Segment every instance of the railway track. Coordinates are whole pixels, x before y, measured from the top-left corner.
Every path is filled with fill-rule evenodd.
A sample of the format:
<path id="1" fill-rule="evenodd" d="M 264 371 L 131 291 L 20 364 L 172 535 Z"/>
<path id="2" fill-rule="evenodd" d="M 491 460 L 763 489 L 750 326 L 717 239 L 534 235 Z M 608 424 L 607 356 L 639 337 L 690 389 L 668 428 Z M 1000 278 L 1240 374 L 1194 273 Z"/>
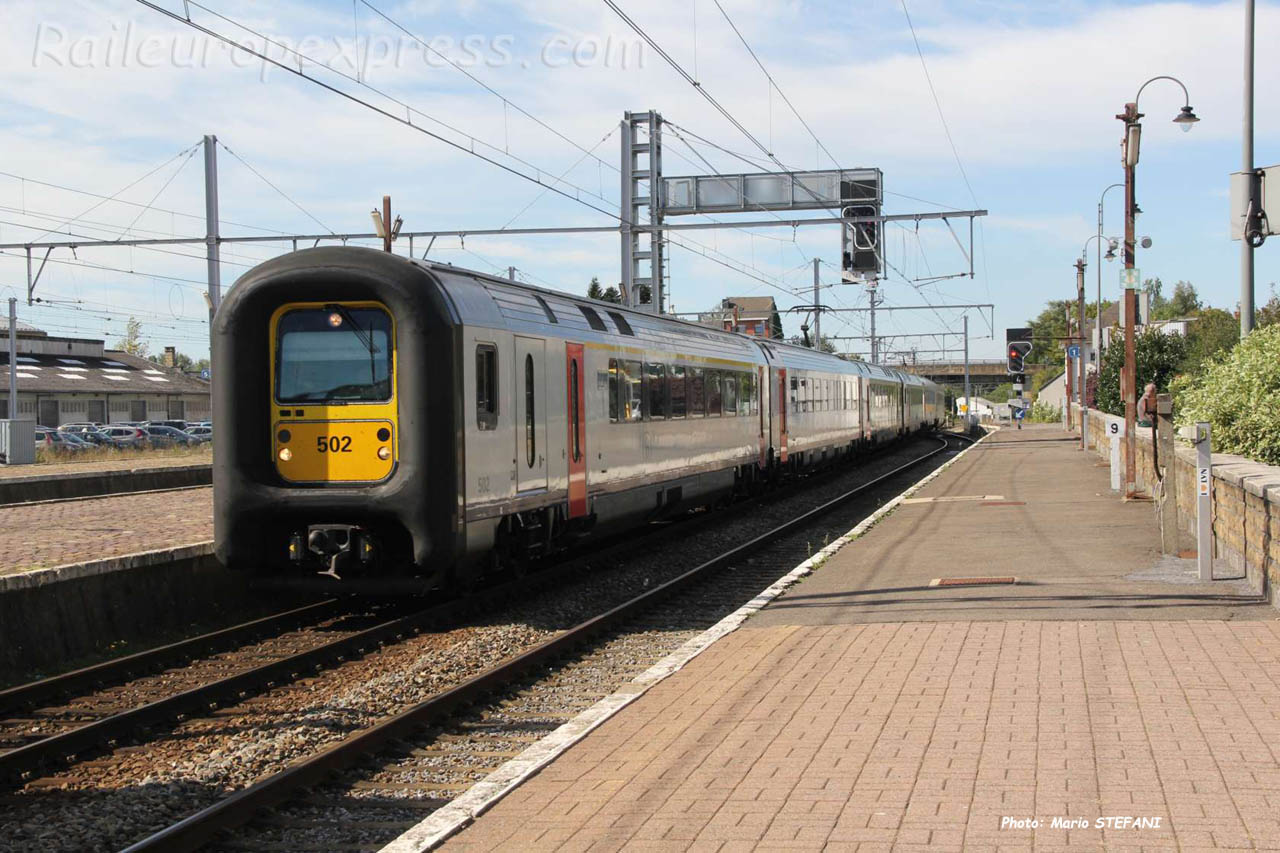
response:
<path id="1" fill-rule="evenodd" d="M 341 738 L 128 847 L 129 853 L 194 849 L 215 840 L 228 850 L 375 849 L 444 804 L 512 756 L 750 598 L 805 559 L 825 518 L 827 536 L 838 535 L 875 508 L 872 499 L 895 486 L 915 467 L 948 451 L 954 440 L 941 438 L 933 448 L 711 557 L 509 656 L 497 664 Z M 244 836 L 227 839 L 227 830 L 251 824 Z M 377 756 L 381 763 L 375 771 L 355 770 Z M 270 807 L 272 818 L 259 818 Z"/>

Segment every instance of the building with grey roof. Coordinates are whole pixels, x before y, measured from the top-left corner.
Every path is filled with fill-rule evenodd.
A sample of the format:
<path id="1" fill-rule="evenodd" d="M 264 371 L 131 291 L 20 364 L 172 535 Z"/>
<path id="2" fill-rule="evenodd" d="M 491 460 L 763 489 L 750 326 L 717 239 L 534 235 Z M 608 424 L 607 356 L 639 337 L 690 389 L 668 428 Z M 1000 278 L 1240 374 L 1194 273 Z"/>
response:
<path id="1" fill-rule="evenodd" d="M 18 385 L 17 419 L 34 419 L 41 426 L 54 427 L 73 422 L 107 422 L 179 419 L 194 421 L 211 419 L 209 382 L 139 356 L 106 349 L 104 340 L 49 336 L 43 331 L 18 323 L 16 373 Z M 6 323 L 5 334 L 0 340 L 0 418 L 10 418 L 8 391 L 10 370 Z"/>

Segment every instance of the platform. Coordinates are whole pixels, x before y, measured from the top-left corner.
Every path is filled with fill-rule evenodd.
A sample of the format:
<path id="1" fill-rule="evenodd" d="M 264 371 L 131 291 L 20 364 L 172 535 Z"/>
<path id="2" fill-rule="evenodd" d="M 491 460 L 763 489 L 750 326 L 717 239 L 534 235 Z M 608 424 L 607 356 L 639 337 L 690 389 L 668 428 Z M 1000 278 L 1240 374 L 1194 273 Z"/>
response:
<path id="1" fill-rule="evenodd" d="M 993 434 L 784 595 L 612 717 L 448 841 L 443 849 L 835 850 L 1280 848 L 1280 652 L 1278 612 L 1235 582 L 1195 583 L 1189 561 L 1161 559 L 1151 505 L 1123 502 L 1108 491 L 1108 474 L 1055 427 L 1030 427 Z M 1015 577 L 1015 583 L 952 587 L 934 580 Z"/>
<path id="2" fill-rule="evenodd" d="M 117 458 L 99 458 L 93 453 L 91 459 L 81 461 L 71 457 L 65 461 L 24 465 L 0 465 L 0 506 L 20 503 L 207 485 L 212 482 L 211 448 L 208 444 L 187 451 L 138 453 L 126 451 Z"/>

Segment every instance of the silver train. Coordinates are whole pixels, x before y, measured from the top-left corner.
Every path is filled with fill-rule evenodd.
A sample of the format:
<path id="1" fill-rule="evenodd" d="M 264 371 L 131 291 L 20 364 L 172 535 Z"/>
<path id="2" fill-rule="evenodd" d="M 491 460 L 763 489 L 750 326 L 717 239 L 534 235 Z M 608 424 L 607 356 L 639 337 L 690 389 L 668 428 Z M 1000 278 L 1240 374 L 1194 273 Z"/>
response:
<path id="1" fill-rule="evenodd" d="M 363 249 L 334 247 L 302 251 L 265 263 L 243 276 L 224 301 L 214 323 L 215 407 L 223 426 L 215 439 L 215 546 L 220 559 L 236 568 L 300 574 L 323 570 L 339 577 L 407 574 L 434 583 L 469 582 L 490 568 L 548 551 L 585 534 L 634 526 L 671 512 L 711 504 L 786 474 L 820 466 L 941 423 L 946 412 L 943 388 L 920 377 L 775 341 L 752 338 L 464 270 Z"/>

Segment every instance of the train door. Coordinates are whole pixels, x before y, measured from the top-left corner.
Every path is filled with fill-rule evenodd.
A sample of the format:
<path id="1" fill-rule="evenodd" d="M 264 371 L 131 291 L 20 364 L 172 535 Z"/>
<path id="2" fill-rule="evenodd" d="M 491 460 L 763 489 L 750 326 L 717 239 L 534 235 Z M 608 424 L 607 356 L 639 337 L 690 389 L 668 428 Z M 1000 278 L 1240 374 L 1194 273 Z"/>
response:
<path id="1" fill-rule="evenodd" d="M 579 343 L 566 343 L 566 389 L 568 433 L 567 438 L 568 482 L 568 506 L 570 519 L 587 515 L 586 434 L 585 411 L 585 375 L 584 345 Z"/>
<path id="2" fill-rule="evenodd" d="M 547 420 L 545 370 L 546 349 L 545 340 L 515 336 L 514 400 L 515 404 L 517 490 L 522 492 L 547 488 L 546 443 L 546 426 Z"/>
<path id="3" fill-rule="evenodd" d="M 757 399 L 756 404 L 758 415 L 758 467 L 763 470 L 767 467 L 768 434 L 766 427 L 766 406 L 761 404 L 763 401 Z M 766 367 L 762 366 L 758 369 L 754 392 L 760 396 L 764 396 L 767 391 L 766 380 Z"/>
<path id="4" fill-rule="evenodd" d="M 788 460 L 788 398 L 787 369 L 778 367 L 774 398 L 775 402 L 775 415 L 778 419 L 779 429 L 779 461 L 785 464 Z"/>

